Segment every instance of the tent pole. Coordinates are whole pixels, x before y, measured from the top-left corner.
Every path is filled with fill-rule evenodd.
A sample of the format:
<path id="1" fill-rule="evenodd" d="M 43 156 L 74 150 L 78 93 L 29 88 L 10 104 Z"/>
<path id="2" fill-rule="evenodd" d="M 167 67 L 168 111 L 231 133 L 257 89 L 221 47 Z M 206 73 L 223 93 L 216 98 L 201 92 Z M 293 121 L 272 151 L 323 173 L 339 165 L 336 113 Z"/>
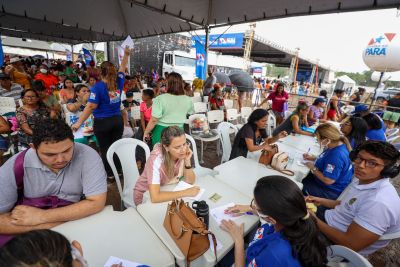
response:
<path id="1" fill-rule="evenodd" d="M 74 61 L 74 46 L 75 45 L 71 44 L 71 51 L 72 57 L 72 61 Z"/>
<path id="2" fill-rule="evenodd" d="M 205 50 L 205 68 L 204 68 L 207 73 L 206 74 L 208 73 L 208 58 L 209 42 L 209 32 L 210 30 L 209 25 L 206 25 L 205 28 L 205 42 L 204 46 Z M 205 76 L 206 78 L 206 75 Z"/>
<path id="3" fill-rule="evenodd" d="M 377 89 L 378 89 L 383 77 L 384 73 L 385 72 L 381 72 L 380 75 L 378 82 L 374 91 L 374 94 L 372 100 L 371 104 L 372 103 L 369 107 L 369 110 L 371 110 L 373 105 L 376 103 L 376 99 L 375 99 L 377 91 Z"/>

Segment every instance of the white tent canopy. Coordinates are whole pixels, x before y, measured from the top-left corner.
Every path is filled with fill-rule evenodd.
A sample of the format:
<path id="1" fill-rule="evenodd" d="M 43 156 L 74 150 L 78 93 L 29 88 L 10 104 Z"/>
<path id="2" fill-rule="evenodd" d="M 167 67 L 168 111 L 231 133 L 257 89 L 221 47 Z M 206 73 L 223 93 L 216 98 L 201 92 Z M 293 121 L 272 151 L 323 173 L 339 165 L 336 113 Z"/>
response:
<path id="1" fill-rule="evenodd" d="M 399 4 L 399 0 L 299 0 L 295 1 L 287 0 L 254 0 L 250 1 L 236 0 L 67 0 L 0 0 L 1 5 L 0 14 L 0 30 L 3 35 L 72 43 L 94 42 L 118 40 L 125 38 L 128 34 L 135 38 L 200 29 L 207 25 L 213 27 L 263 20 L 296 16 L 397 7 Z"/>

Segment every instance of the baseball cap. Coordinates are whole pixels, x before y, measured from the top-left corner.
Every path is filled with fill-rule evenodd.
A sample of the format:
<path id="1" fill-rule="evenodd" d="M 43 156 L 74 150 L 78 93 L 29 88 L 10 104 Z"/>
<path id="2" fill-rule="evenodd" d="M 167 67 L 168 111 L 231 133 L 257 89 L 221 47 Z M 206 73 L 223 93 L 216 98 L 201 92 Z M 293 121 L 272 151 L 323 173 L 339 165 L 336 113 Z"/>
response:
<path id="1" fill-rule="evenodd" d="M 313 105 L 318 105 L 320 103 L 326 103 L 327 101 L 325 98 L 319 97 L 315 99 L 313 103 Z"/>
<path id="2" fill-rule="evenodd" d="M 357 105 L 354 110 L 351 114 L 353 115 L 359 113 L 368 111 L 369 109 L 367 105 Z"/>

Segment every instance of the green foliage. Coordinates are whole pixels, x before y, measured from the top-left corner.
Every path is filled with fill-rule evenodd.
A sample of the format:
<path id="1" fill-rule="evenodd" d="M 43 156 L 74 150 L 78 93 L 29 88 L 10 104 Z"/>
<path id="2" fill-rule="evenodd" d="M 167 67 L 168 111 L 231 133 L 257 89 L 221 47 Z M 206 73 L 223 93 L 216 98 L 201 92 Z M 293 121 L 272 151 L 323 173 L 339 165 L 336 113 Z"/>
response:
<path id="1" fill-rule="evenodd" d="M 377 83 L 376 81 L 371 81 L 371 76 L 373 72 L 373 71 L 368 70 L 370 71 L 364 71 L 361 73 L 341 72 L 337 72 L 335 77 L 339 77 L 343 75 L 346 75 L 355 81 L 357 85 L 362 86 L 372 87 L 376 87 Z M 394 81 L 386 81 L 385 84 L 386 87 L 400 87 L 400 82 Z"/>

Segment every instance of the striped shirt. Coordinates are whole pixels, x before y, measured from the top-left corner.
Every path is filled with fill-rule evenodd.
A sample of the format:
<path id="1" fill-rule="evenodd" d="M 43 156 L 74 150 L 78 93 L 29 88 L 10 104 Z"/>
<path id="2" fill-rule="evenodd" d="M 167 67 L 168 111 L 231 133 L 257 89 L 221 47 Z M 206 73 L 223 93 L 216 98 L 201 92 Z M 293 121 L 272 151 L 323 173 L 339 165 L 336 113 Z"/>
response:
<path id="1" fill-rule="evenodd" d="M 18 101 L 21 97 L 21 93 L 24 89 L 20 85 L 16 83 L 12 83 L 11 86 L 10 90 L 8 90 L 0 86 L 0 96 L 5 97 L 13 97 L 15 102 L 18 103 Z"/>

